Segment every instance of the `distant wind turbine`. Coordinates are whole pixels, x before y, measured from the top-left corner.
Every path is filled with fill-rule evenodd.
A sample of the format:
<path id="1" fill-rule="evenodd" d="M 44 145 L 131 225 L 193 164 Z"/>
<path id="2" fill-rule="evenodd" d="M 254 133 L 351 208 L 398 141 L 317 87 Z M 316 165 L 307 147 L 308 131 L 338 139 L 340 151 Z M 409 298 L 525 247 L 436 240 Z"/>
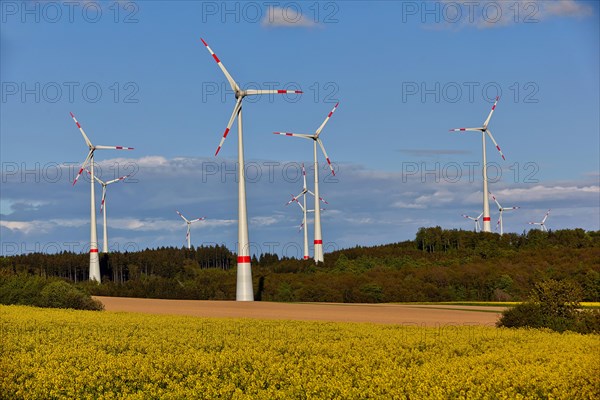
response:
<path id="1" fill-rule="evenodd" d="M 490 138 L 496 147 L 496 148 L 505 161 L 505 157 L 491 133 L 487 128 L 498 101 L 500 97 L 496 97 L 496 100 L 487 118 L 484 122 L 482 127 L 470 128 L 462 128 L 450 129 L 450 131 L 470 131 L 481 132 L 482 136 L 483 171 L 483 232 L 491 232 L 491 221 L 489 209 L 488 187 L 486 149 L 486 133 Z"/>
<path id="2" fill-rule="evenodd" d="M 103 214 L 103 253 L 106 254 L 108 253 L 107 225 L 106 197 L 107 190 L 107 186 L 113 183 L 115 183 L 125 179 L 131 175 L 127 175 L 105 182 L 96 176 L 93 177 L 97 182 L 101 184 L 102 188 L 101 208 L 100 210 Z M 87 172 L 91 175 L 89 168 Z"/>
<path id="3" fill-rule="evenodd" d="M 489 194 L 493 197 L 492 198 L 498 207 L 499 213 L 499 217 L 498 221 L 496 225 L 496 229 L 500 228 L 500 235 L 503 235 L 503 213 L 506 211 L 515 210 L 521 208 L 517 206 L 511 207 L 502 207 L 494 195 L 490 192 Z"/>
<path id="4" fill-rule="evenodd" d="M 187 226 L 187 230 L 186 237 L 188 250 L 192 249 L 191 248 L 191 224 L 205 219 L 205 217 L 189 220 L 183 216 L 180 212 L 176 210 L 176 213 L 186 222 Z"/>
<path id="5" fill-rule="evenodd" d="M 307 216 L 307 212 L 314 212 L 314 210 L 307 210 L 306 195 L 308 193 L 314 196 L 314 193 L 307 189 L 306 175 L 306 171 L 303 163 L 302 165 L 303 183 L 303 188 L 301 192 L 296 196 L 292 195 L 292 199 L 286 204 L 286 206 L 294 202 L 298 204 L 301 209 L 303 213 L 303 220 L 300 226 L 300 230 L 304 229 L 304 253 L 303 257 L 305 260 L 309 259 L 308 235 Z M 326 204 L 329 204 L 322 198 L 319 199 Z M 299 201 L 302 196 L 302 203 Z"/>
<path id="6" fill-rule="evenodd" d="M 274 132 L 274 134 L 296 137 L 312 140 L 313 142 L 314 167 L 315 203 L 314 209 L 315 214 L 314 237 L 314 259 L 316 263 L 324 261 L 320 211 L 319 198 L 319 188 L 317 148 L 317 144 L 319 145 L 334 176 L 335 172 L 322 142 L 319 136 L 329 120 L 338 107 L 339 103 L 337 103 L 330 112 L 321 125 L 316 131 L 315 134 L 301 134 L 285 132 Z"/>
<path id="7" fill-rule="evenodd" d="M 107 146 L 93 145 L 74 115 L 70 113 L 71 116 L 82 135 L 89 149 L 87 156 L 82 165 L 73 183 L 74 186 L 84 169 L 89 165 L 91 190 L 90 205 L 90 255 L 89 278 L 91 280 L 95 280 L 100 284 L 101 279 L 99 259 L 98 254 L 97 231 L 97 227 L 95 205 L 95 187 L 94 182 L 95 178 L 94 173 L 94 154 L 95 150 L 104 150 L 108 149 L 125 150 L 133 150 L 133 148 L 120 146 Z"/>
<path id="8" fill-rule="evenodd" d="M 539 225 L 541 230 L 546 232 L 548 231 L 546 226 L 545 223 L 548 217 L 551 210 L 549 209 L 546 213 L 541 222 L 529 222 L 530 225 Z"/>
<path id="9" fill-rule="evenodd" d="M 484 212 L 480 213 L 478 217 L 475 218 L 467 215 L 466 214 L 462 214 L 463 217 L 471 220 L 474 221 L 475 226 L 474 227 L 474 232 L 479 232 L 481 229 L 479 221 L 483 214 L 483 213 Z"/>

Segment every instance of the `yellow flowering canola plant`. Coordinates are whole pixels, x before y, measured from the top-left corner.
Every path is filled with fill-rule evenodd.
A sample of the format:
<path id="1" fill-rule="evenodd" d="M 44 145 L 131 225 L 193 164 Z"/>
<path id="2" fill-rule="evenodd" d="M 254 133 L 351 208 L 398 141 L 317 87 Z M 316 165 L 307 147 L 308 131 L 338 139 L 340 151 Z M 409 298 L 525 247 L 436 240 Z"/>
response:
<path id="1" fill-rule="evenodd" d="M 540 398 L 549 399 L 600 399 L 600 339 L 598 335 L 563 334 L 537 330 L 515 330 L 476 326 L 446 326 L 434 328 L 360 323 L 339 323 L 221 319 L 48 309 L 19 306 L 0 306 L 0 399 L 145 399 L 149 398 L 186 399 L 498 399 Z"/>

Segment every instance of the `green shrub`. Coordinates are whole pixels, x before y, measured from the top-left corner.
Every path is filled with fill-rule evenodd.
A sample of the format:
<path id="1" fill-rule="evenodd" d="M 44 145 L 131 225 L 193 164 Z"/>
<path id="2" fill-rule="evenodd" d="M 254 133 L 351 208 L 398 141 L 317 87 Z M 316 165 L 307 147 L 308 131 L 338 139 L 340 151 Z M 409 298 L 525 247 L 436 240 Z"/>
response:
<path id="1" fill-rule="evenodd" d="M 580 311 L 577 315 L 576 322 L 576 327 L 575 331 L 586 334 L 593 333 L 600 334 L 600 309 L 594 309 L 592 310 L 584 310 Z"/>
<path id="2" fill-rule="evenodd" d="M 64 281 L 55 281 L 46 285 L 40 293 L 37 305 L 41 307 L 60 308 L 69 308 L 87 310 L 102 310 L 104 305 L 73 286 Z"/>
<path id="3" fill-rule="evenodd" d="M 103 305 L 99 301 L 92 299 L 89 294 L 62 280 L 56 278 L 46 279 L 41 277 L 24 274 L 17 275 L 0 275 L 0 304 L 14 304 L 35 306 L 42 307 L 69 308 L 87 310 L 103 310 Z"/>
<path id="4" fill-rule="evenodd" d="M 497 325 L 507 327 L 525 327 L 538 328 L 544 326 L 544 316 L 540 305 L 532 302 L 526 302 L 510 308 L 503 312 L 502 316 Z"/>
<path id="5" fill-rule="evenodd" d="M 517 327 L 548 328 L 558 332 L 571 331 L 582 333 L 600 333 L 600 310 L 579 310 L 579 304 L 582 294 L 581 289 L 572 282 L 564 281 L 547 280 L 542 282 L 536 283 L 531 293 L 529 300 L 503 312 L 502 316 L 496 325 L 506 327 Z"/>

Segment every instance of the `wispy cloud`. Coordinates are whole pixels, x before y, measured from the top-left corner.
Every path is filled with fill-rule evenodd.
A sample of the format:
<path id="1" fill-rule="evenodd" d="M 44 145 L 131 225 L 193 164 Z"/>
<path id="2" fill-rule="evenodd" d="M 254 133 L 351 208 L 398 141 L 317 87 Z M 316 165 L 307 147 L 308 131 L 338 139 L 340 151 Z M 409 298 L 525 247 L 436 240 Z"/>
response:
<path id="1" fill-rule="evenodd" d="M 444 0 L 436 3 L 436 8 L 430 5 L 422 7 L 436 11 L 437 17 L 433 18 L 434 13 L 430 12 L 431 16 L 422 21 L 427 29 L 458 29 L 469 27 L 480 29 L 500 28 L 514 25 L 538 23 L 553 18 L 583 18 L 593 16 L 593 7 L 581 0 L 516 0 L 510 1 L 488 0 L 476 2 L 468 0 Z"/>
<path id="2" fill-rule="evenodd" d="M 122 246 L 134 243 L 140 248 L 180 245 L 185 233 L 185 224 L 175 213 L 176 208 L 191 218 L 206 216 L 206 220 L 194 225 L 193 244 L 222 243 L 235 250 L 237 238 L 237 185 L 233 160 L 210 161 L 200 158 L 179 158 L 146 157 L 138 159 L 120 159 L 119 163 L 137 165 L 137 182 L 115 185 L 108 196 L 108 215 L 109 241 L 112 247 L 116 241 Z M 383 243 L 411 239 L 420 226 L 439 225 L 448 228 L 472 229 L 472 225 L 460 215 L 480 213 L 482 199 L 481 182 L 478 177 L 472 181 L 466 176 L 457 182 L 451 182 L 428 175 L 425 180 L 420 174 L 407 175 L 399 171 L 381 171 L 354 164 L 341 163 L 335 181 L 321 175 L 320 193 L 330 202 L 322 213 L 323 237 L 333 248 Z M 0 252 L 17 248 L 33 249 L 32 243 L 69 242 L 78 241 L 85 244 L 89 239 L 89 182 L 73 187 L 67 176 L 59 182 L 23 181 L 16 175 L 7 176 L 2 188 L 3 212 L 0 218 Z M 600 186 L 596 177 L 567 182 L 515 183 L 504 181 L 493 183 L 491 189 L 503 206 L 521 206 L 520 210 L 506 215 L 505 230 L 520 232 L 531 227 L 526 222 L 540 217 L 549 208 L 553 208 L 551 228 L 578 227 L 598 230 Z M 281 164 L 269 174 L 266 166 L 261 179 L 247 183 L 248 214 L 251 239 L 257 248 L 252 251 L 268 251 L 262 243 L 281 243 L 274 251 L 281 251 L 287 243 L 300 244 L 303 236 L 297 232 L 302 215 L 298 207 L 284 207 L 291 192 L 297 193 L 302 182 L 284 174 L 285 164 Z M 497 220 L 497 211 L 491 202 L 492 218 Z M 313 234 L 312 214 L 309 218 L 309 235 Z M 100 212 L 98 218 L 98 233 L 102 229 Z M 114 173 L 114 169 L 104 168 L 106 174 Z M 272 161 L 265 160 L 265 165 L 272 165 Z M 262 162 L 249 160 L 261 166 Z"/>
<path id="3" fill-rule="evenodd" d="M 284 8 L 275 6 L 269 6 L 260 24 L 264 27 L 277 28 L 312 28 L 318 26 L 315 22 L 301 12 L 303 11 L 299 6 L 297 10 L 293 7 L 288 7 Z"/>
<path id="4" fill-rule="evenodd" d="M 593 10 L 591 6 L 581 1 L 571 0 L 555 0 L 553 1 L 538 1 L 543 12 L 542 16 L 552 16 L 575 17 L 585 17 L 593 15 Z"/>

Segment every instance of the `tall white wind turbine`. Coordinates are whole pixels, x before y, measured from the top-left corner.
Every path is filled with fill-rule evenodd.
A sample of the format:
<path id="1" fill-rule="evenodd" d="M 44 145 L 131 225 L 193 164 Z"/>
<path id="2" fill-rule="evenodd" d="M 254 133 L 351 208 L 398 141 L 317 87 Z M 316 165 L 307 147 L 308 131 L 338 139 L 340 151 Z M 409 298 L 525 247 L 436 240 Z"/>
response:
<path id="1" fill-rule="evenodd" d="M 529 222 L 530 225 L 539 225 L 541 230 L 546 232 L 548 231 L 546 226 L 545 223 L 548 217 L 551 210 L 549 209 L 546 213 L 541 222 Z"/>
<path id="2" fill-rule="evenodd" d="M 115 150 L 133 150 L 133 148 L 121 146 L 107 146 L 93 145 L 74 115 L 70 113 L 71 116 L 81 133 L 89 149 L 89 151 L 73 183 L 74 186 L 84 169 L 89 165 L 90 175 L 91 194 L 90 201 L 90 256 L 89 279 L 99 282 L 101 281 L 100 267 L 98 254 L 97 229 L 95 203 L 95 195 L 94 182 L 95 178 L 94 173 L 94 152 L 97 150 L 117 149 Z"/>
<path id="3" fill-rule="evenodd" d="M 107 225 L 107 221 L 106 200 L 107 186 L 113 183 L 115 183 L 125 179 L 131 175 L 127 175 L 105 182 L 96 176 L 94 178 L 102 187 L 101 209 L 100 210 L 103 214 L 103 253 L 106 254 L 108 253 L 108 244 Z M 89 168 L 87 172 L 91 175 Z"/>
<path id="4" fill-rule="evenodd" d="M 303 251 L 304 249 L 303 259 L 309 259 L 308 233 L 307 218 L 307 212 L 314 212 L 314 210 L 307 210 L 306 195 L 308 193 L 314 196 L 314 193 L 307 189 L 306 175 L 306 171 L 303 163 L 302 165 L 303 187 L 301 192 L 296 196 L 292 196 L 292 198 L 286 205 L 286 206 L 294 202 L 298 204 L 301 209 L 303 213 L 303 221 L 300 227 L 304 232 L 304 244 Z M 326 204 L 328 204 L 321 196 L 320 200 Z M 302 196 L 302 202 L 299 201 Z"/>
<path id="5" fill-rule="evenodd" d="M 491 222 L 489 207 L 488 187 L 486 149 L 486 133 L 490 138 L 496 147 L 496 148 L 505 161 L 505 157 L 490 131 L 487 128 L 498 101 L 500 97 L 497 97 L 493 106 L 486 120 L 484 121 L 483 126 L 474 128 L 462 128 L 450 129 L 450 131 L 470 131 L 481 132 L 482 136 L 483 171 L 483 232 L 491 232 Z"/>
<path id="6" fill-rule="evenodd" d="M 498 207 L 499 213 L 499 217 L 498 221 L 496 225 L 496 229 L 500 228 L 500 235 L 503 235 L 503 213 L 506 211 L 515 210 L 521 208 L 517 206 L 511 207 L 502 207 L 494 195 L 490 192 L 489 194 L 493 197 L 492 198 Z"/>
<path id="7" fill-rule="evenodd" d="M 186 219 L 180 212 L 176 210 L 176 213 L 186 222 L 187 226 L 187 230 L 186 237 L 188 250 L 192 249 L 191 248 L 191 224 L 205 219 L 205 217 L 203 217 L 191 220 Z"/>
<path id="8" fill-rule="evenodd" d="M 319 145 L 334 176 L 335 172 L 332 166 L 323 144 L 319 136 L 321 132 L 339 105 L 339 101 L 333 108 L 320 126 L 314 134 L 299 134 L 287 132 L 274 132 L 274 134 L 297 137 L 308 139 L 313 141 L 314 169 L 314 180 L 315 190 L 314 194 L 315 200 L 314 213 L 315 211 L 314 234 L 314 259 L 316 263 L 324 261 L 320 211 L 319 202 L 319 188 L 317 148 L 317 144 Z"/>
<path id="9" fill-rule="evenodd" d="M 471 220 L 474 221 L 475 226 L 474 227 L 474 232 L 479 232 L 481 229 L 480 223 L 479 222 L 483 214 L 483 213 L 484 212 L 480 213 L 478 217 L 475 218 L 465 214 L 462 214 L 463 217 Z"/>
<path id="10" fill-rule="evenodd" d="M 238 138 L 238 239 L 237 277 L 236 294 L 236 301 L 254 301 L 251 270 L 251 261 L 247 217 L 244 165 L 243 135 L 242 124 L 242 104 L 243 100 L 246 96 L 267 94 L 301 94 L 303 91 L 287 90 L 242 90 L 232 77 L 216 55 L 205 41 L 201 40 L 220 68 L 225 76 L 235 94 L 236 102 L 231 116 L 215 154 L 215 157 L 219 152 L 237 116 Z"/>

